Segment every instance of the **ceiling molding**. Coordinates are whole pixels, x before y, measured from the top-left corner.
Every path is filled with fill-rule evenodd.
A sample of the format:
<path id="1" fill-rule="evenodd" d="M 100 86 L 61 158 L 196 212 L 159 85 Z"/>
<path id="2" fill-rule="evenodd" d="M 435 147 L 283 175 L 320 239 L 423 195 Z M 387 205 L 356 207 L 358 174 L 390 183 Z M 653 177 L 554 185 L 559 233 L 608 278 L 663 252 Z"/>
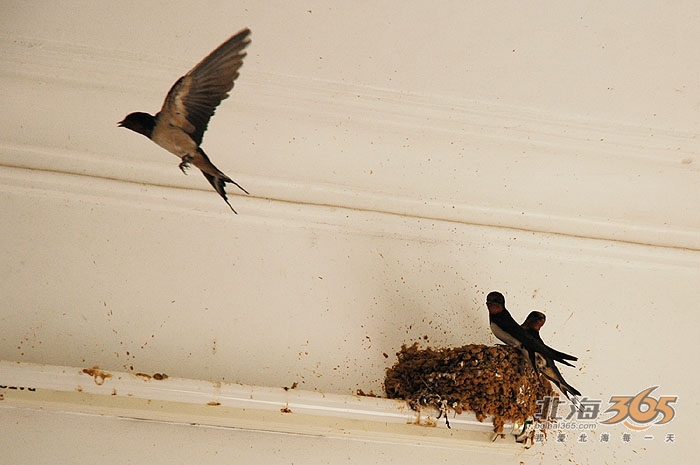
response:
<path id="1" fill-rule="evenodd" d="M 263 73 L 246 67 L 230 99 L 218 110 L 203 145 L 216 164 L 257 197 L 295 203 L 325 205 L 440 220 L 700 250 L 700 215 L 691 203 L 700 193 L 700 144 L 697 135 L 560 114 L 500 103 L 473 101 L 446 95 L 426 95 L 345 83 Z M 208 190 L 209 186 L 198 175 L 180 176 L 175 159 L 139 136 L 116 129 L 116 121 L 127 111 L 145 110 L 155 112 L 171 82 L 188 69 L 187 60 L 24 38 L 0 40 L 5 52 L 0 59 L 0 74 L 8 85 L 5 113 L 7 132 L 0 140 L 0 165 L 171 187 Z M 64 119 L 65 105 L 81 105 L 84 111 L 81 122 Z M 223 151 L 235 152 L 237 168 L 231 170 L 230 155 Z"/>

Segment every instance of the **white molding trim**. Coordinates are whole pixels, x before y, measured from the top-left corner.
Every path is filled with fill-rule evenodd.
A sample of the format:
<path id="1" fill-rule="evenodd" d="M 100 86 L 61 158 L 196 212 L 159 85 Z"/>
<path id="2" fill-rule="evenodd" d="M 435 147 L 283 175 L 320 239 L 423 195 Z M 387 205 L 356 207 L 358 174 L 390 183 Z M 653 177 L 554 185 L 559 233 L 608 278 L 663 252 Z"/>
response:
<path id="1" fill-rule="evenodd" d="M 513 439 L 524 431 L 523 426 L 510 422 L 504 425 L 502 440 L 493 433 L 493 417 L 488 417 L 481 423 L 473 412 L 449 413 L 450 430 L 435 408 L 425 407 L 420 412 L 412 410 L 404 400 L 316 392 L 286 387 L 267 387 L 169 377 L 163 373 L 150 374 L 103 371 L 97 367 L 87 368 L 44 365 L 0 360 L 0 408 L 38 409 L 78 414 L 88 414 L 215 427 L 361 440 L 387 443 L 432 445 L 450 449 L 467 449 L 485 445 L 497 451 L 512 450 L 525 451 Z"/>

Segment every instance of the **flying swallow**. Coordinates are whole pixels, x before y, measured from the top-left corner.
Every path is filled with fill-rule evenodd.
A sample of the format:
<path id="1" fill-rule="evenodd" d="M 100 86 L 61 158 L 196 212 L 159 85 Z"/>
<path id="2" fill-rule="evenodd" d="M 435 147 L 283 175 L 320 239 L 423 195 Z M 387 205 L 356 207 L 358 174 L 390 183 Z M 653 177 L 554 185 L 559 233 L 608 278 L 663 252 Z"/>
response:
<path id="1" fill-rule="evenodd" d="M 562 363 L 569 366 L 574 366 L 566 360 L 576 361 L 577 357 L 558 351 L 546 345 L 540 340 L 534 338 L 519 325 L 513 318 L 505 306 L 505 297 L 499 292 L 494 291 L 488 294 L 486 302 L 489 313 L 490 328 L 496 337 L 507 344 L 515 347 L 527 354 L 536 372 L 539 371 L 535 357 L 535 353 L 539 353 L 544 356 Z"/>
<path id="2" fill-rule="evenodd" d="M 544 376 L 557 386 L 562 393 L 570 400 L 572 400 L 572 396 L 576 397 L 582 395 L 579 391 L 566 382 L 552 359 L 546 357 L 537 352 L 536 357 L 539 370 Z M 530 336 L 544 344 L 541 338 L 539 331 L 546 321 L 546 317 L 543 313 L 536 311 L 532 311 L 521 325 Z"/>
<path id="3" fill-rule="evenodd" d="M 250 30 L 246 28 L 230 38 L 212 52 L 186 74 L 177 80 L 168 93 L 161 109 L 155 116 L 145 113 L 137 112 L 127 115 L 118 125 L 144 135 L 163 148 L 181 158 L 180 168 L 184 173 L 191 163 L 197 167 L 216 191 L 226 202 L 234 213 L 237 213 L 228 201 L 225 187 L 225 183 L 232 183 L 248 195 L 246 190 L 218 169 L 210 160 L 200 146 L 209 122 L 220 102 L 228 97 L 246 54 L 244 50 L 250 42 L 248 38 Z"/>

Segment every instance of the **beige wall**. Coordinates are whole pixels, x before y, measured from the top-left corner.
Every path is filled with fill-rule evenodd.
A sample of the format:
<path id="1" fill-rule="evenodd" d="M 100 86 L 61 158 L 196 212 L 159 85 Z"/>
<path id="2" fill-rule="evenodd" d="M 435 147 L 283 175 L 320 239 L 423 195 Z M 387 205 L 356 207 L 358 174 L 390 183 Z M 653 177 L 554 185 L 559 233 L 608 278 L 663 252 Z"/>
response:
<path id="1" fill-rule="evenodd" d="M 127 371 L 162 372 L 182 377 L 281 387 L 297 381 L 304 389 L 340 393 L 380 390 L 384 371 L 401 345 L 427 336 L 429 345 L 441 346 L 497 342 L 488 329 L 484 295 L 495 288 L 505 293 L 516 319 L 537 308 L 548 313 L 543 337 L 555 347 L 580 357 L 577 369 L 564 369 L 564 376 L 585 395 L 605 400 L 660 384 L 657 395 L 679 395 L 677 420 L 653 429 L 655 440 L 619 441 L 623 428 L 606 427 L 614 436 L 610 444 L 550 441 L 524 456 L 474 448 L 479 463 L 659 463 L 689 463 L 698 376 L 694 369 L 700 275 L 700 140 L 700 65 L 697 58 L 699 8 L 692 3 L 540 3 L 523 8 L 519 2 L 357 3 L 220 2 L 198 7 L 182 2 L 170 5 L 4 2 L 0 16 L 0 250 L 0 359 Z M 101 452 L 117 454 L 114 437 L 126 437 L 132 463 L 139 463 L 139 451 L 156 454 L 148 461 L 229 463 L 235 458 L 280 463 L 412 462 L 464 460 L 464 451 L 430 450 L 336 440 L 225 431 L 94 418 L 67 421 L 56 414 L 0 409 L 0 449 L 12 450 L 13 463 L 38 463 L 55 456 L 92 464 Z M 115 124 L 131 111 L 157 112 L 170 85 L 215 46 L 245 25 L 253 30 L 252 45 L 233 94 L 217 111 L 202 144 L 215 163 L 250 191 L 252 196 L 229 195 L 239 215 L 235 217 L 195 170 L 183 177 L 173 156 Z M 677 434 L 675 444 L 662 443 L 666 432 Z"/>

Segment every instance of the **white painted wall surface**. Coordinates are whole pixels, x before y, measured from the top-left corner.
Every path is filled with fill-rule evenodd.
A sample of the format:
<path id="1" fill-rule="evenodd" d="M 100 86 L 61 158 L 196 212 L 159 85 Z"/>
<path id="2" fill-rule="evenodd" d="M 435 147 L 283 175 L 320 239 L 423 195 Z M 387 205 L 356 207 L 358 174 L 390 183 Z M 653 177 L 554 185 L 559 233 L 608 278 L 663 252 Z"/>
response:
<path id="1" fill-rule="evenodd" d="M 587 396 L 605 400 L 660 384 L 658 395 L 679 395 L 676 420 L 654 428 L 655 440 L 619 441 L 625 427 L 597 427 L 614 435 L 609 444 L 600 444 L 597 433 L 586 443 L 549 441 L 526 452 L 503 453 L 479 445 L 467 456 L 464 451 L 223 430 L 1 408 L 0 450 L 9 451 L 8 463 L 89 462 L 122 457 L 124 463 L 426 463 L 696 463 L 692 426 L 698 409 L 695 350 L 689 343 L 697 339 L 700 266 L 700 82 L 698 8 L 693 2 L 539 3 L 525 6 L 517 2 L 361 2 L 330 4 L 323 2 L 216 2 L 205 5 L 77 2 L 49 3 L 3 2 L 0 23 L 0 359 L 125 371 L 165 372 L 173 376 L 271 386 L 298 384 L 305 389 L 346 394 L 358 389 L 380 391 L 385 370 L 401 345 L 424 338 L 434 347 L 493 342 L 483 302 L 487 291 L 502 290 L 517 320 L 534 308 L 548 313 L 543 337 L 557 348 L 581 357 L 577 369 L 563 369 L 564 376 Z M 170 84 L 223 40 L 245 25 L 253 29 L 252 44 L 233 93 L 213 118 L 202 145 L 217 165 L 251 191 L 252 196 L 229 195 L 240 215 L 234 216 L 197 172 L 182 176 L 177 159 L 140 136 L 115 127 L 129 111 L 157 111 Z M 675 433 L 676 443 L 663 443 L 665 433 Z"/>

